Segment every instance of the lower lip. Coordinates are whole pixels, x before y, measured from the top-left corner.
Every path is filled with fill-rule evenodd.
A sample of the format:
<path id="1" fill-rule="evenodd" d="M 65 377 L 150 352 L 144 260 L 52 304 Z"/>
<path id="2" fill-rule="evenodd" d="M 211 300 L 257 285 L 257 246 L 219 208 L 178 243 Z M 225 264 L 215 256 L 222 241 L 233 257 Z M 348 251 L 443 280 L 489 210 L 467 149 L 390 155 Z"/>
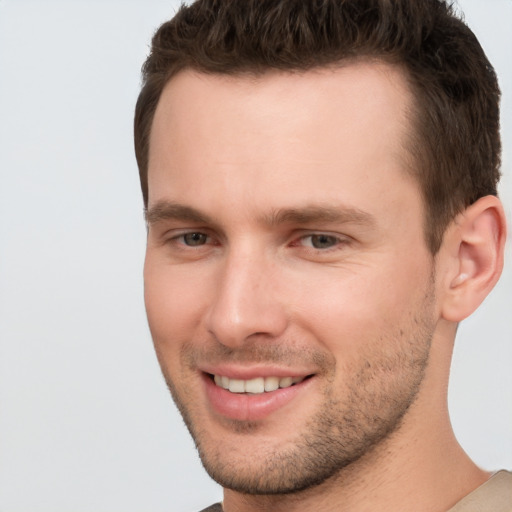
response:
<path id="1" fill-rule="evenodd" d="M 211 405 L 215 412 L 229 419 L 243 421 L 255 421 L 264 419 L 272 413 L 286 406 L 308 387 L 313 379 L 309 378 L 299 383 L 286 388 L 281 388 L 271 392 L 266 392 L 259 394 L 237 393 L 233 393 L 216 385 L 208 374 L 204 374 L 204 380 L 207 396 Z"/>

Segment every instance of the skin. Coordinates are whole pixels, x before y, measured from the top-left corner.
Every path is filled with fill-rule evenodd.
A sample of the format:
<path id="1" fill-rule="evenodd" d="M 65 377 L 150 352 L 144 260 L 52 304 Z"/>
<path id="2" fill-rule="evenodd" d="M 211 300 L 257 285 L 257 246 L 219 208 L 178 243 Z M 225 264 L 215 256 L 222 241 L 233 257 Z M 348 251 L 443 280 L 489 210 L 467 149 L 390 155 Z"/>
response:
<path id="1" fill-rule="evenodd" d="M 160 99 L 151 133 L 149 169 L 148 240 L 145 267 L 145 299 L 149 322 L 159 362 L 175 400 L 197 444 L 205 469 L 225 487 L 224 511 L 277 510 L 395 510 L 440 511 L 448 508 L 489 477 L 468 459 L 453 436 L 445 403 L 451 351 L 457 323 L 480 303 L 499 276 L 504 235 L 503 214 L 497 198 L 484 198 L 454 221 L 436 258 L 426 248 L 424 233 L 424 209 L 420 189 L 408 171 L 409 157 L 405 147 L 411 94 L 401 72 L 384 64 L 362 63 L 298 74 L 270 72 L 259 77 L 228 77 L 183 71 L 169 82 Z M 309 377 L 278 407 L 259 415 L 250 398 L 220 411 L 209 396 L 209 372 L 243 378 L 280 373 Z"/>

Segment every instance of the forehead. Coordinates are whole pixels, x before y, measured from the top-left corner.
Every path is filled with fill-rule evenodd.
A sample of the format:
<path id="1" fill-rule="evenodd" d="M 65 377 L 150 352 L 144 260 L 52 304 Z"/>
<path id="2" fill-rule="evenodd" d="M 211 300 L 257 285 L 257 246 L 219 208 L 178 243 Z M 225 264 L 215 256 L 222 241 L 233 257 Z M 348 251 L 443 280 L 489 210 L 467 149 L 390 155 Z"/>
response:
<path id="1" fill-rule="evenodd" d="M 197 200 L 206 202 L 216 194 L 224 194 L 228 197 L 246 197 L 248 201 L 259 195 L 268 203 L 295 198 L 299 201 L 335 194 L 338 200 L 344 191 L 373 185 L 386 186 L 382 181 L 397 180 L 411 182 L 407 172 L 408 153 L 405 148 L 410 127 L 408 115 L 413 100 L 405 78 L 399 69 L 386 64 L 374 62 L 358 62 L 335 68 L 313 70 L 305 72 L 270 72 L 257 76 L 244 75 L 240 76 L 209 75 L 187 70 L 178 74 L 165 87 L 156 111 L 151 134 L 148 171 L 150 204 L 173 195 L 185 194 L 194 185 Z"/>

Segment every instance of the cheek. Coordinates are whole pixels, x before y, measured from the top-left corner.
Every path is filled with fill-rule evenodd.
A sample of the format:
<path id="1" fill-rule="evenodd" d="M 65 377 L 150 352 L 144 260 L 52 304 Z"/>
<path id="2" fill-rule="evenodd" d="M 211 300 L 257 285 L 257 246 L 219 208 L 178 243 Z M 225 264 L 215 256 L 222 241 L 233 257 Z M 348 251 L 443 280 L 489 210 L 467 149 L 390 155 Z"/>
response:
<path id="1" fill-rule="evenodd" d="M 394 339 L 399 335 L 404 323 L 408 323 L 415 310 L 422 302 L 426 288 L 426 277 L 420 275 L 412 269 L 389 265 L 380 265 L 373 268 L 367 267 L 351 273 L 333 273 L 329 276 L 316 276 L 308 283 L 309 279 L 305 280 L 300 294 L 295 305 L 296 322 L 303 328 L 313 333 L 316 339 L 332 352 L 341 354 L 343 360 L 355 355 L 366 345 L 379 344 L 385 339 Z"/>
<path id="2" fill-rule="evenodd" d="M 204 282 L 200 277 L 186 270 L 159 264 L 147 259 L 144 271 L 144 297 L 149 326 L 157 350 L 176 350 L 185 342 L 194 337 L 194 333 L 199 327 L 206 296 Z"/>

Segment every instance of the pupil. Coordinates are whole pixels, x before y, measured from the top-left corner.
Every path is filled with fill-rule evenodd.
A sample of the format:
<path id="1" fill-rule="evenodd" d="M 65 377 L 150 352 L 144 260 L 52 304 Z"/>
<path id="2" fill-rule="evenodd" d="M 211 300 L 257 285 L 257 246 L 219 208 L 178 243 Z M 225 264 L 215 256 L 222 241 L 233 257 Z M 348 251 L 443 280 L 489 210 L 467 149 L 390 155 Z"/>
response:
<path id="1" fill-rule="evenodd" d="M 326 248 L 330 247 L 335 244 L 335 238 L 331 236 L 325 235 L 313 235 L 311 239 L 311 240 L 313 247 L 319 249 Z"/>
<path id="2" fill-rule="evenodd" d="M 201 233 L 190 233 L 183 236 L 186 244 L 190 246 L 196 246 L 204 244 L 206 240 L 206 235 Z"/>

